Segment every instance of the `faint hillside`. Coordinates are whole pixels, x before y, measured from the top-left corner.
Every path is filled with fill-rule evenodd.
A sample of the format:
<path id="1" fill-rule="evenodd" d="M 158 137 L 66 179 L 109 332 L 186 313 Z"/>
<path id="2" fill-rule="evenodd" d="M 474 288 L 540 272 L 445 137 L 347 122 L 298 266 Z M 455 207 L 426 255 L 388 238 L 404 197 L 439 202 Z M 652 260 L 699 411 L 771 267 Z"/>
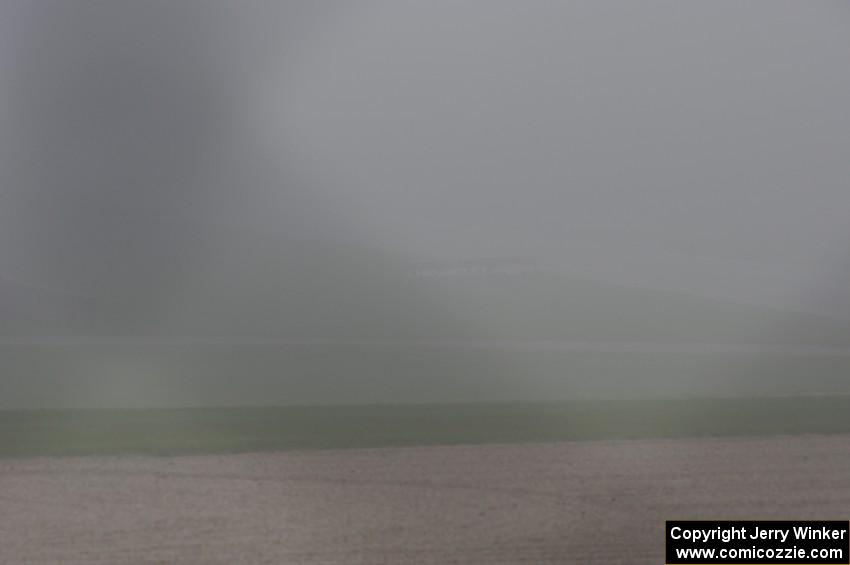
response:
<path id="1" fill-rule="evenodd" d="M 150 240 L 160 243 L 146 246 L 145 255 L 116 251 L 87 290 L 88 298 L 3 282 L 0 286 L 0 309 L 4 316 L 3 333 L 10 335 L 29 333 L 120 336 L 264 336 L 287 338 L 390 339 L 448 339 L 575 340 L 649 342 L 759 343 L 831 346 L 850 345 L 850 323 L 823 317 L 736 304 L 671 292 L 607 284 L 543 271 L 529 263 L 488 261 L 422 267 L 363 246 L 339 241 L 284 237 L 221 226 L 204 226 L 204 242 L 179 247 L 170 243 L 168 223 L 151 230 Z"/>

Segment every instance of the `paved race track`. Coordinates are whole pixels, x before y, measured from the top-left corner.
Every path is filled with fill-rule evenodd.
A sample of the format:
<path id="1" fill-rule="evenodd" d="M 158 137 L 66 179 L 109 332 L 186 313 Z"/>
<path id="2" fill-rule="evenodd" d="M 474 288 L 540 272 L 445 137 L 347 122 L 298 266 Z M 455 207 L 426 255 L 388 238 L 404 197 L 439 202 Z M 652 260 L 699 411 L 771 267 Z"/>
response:
<path id="1" fill-rule="evenodd" d="M 811 436 L 750 439 L 670 440 L 320 451 L 216 456 L 25 459 L 0 461 L 0 563 L 182 563 L 389 564 L 592 563 L 662 564 L 664 518 L 847 519 L 850 514 L 850 436 Z"/>

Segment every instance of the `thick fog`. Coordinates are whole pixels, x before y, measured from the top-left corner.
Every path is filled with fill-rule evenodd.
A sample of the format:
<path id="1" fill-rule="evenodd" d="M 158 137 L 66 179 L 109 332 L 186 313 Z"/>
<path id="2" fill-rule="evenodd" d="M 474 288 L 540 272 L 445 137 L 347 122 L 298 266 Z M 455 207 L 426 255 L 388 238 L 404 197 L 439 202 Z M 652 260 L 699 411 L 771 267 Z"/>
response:
<path id="1" fill-rule="evenodd" d="M 460 339 L 498 347 L 549 340 L 573 343 L 654 343 L 751 344 L 844 348 L 849 342 L 850 158 L 850 9 L 841 2 L 734 2 L 388 1 L 283 2 L 3 0 L 0 6 L 0 309 L 7 375 L 49 374 L 68 360 L 37 370 L 15 356 L 26 340 L 107 339 L 259 340 L 264 339 L 453 343 Z M 485 357 L 514 394 L 529 363 L 507 353 L 508 364 Z M 463 398 L 477 396 L 475 384 L 459 385 L 444 374 Z M 685 390 L 705 373 L 700 370 L 681 382 Z M 322 400 L 325 384 L 301 399 Z M 310 368 L 303 375 L 335 372 Z"/>
<path id="2" fill-rule="evenodd" d="M 406 257 L 441 259 L 523 256 L 581 276 L 850 315 L 845 287 L 850 133 L 849 11 L 843 3 L 384 2 L 281 3 L 4 1 L 2 13 L 2 274 L 9 280 L 70 290 L 114 274 L 106 264 L 115 252 L 145 255 L 151 246 L 185 246 L 188 254 L 203 252 L 203 223 L 221 222 L 252 230 L 321 238 L 354 237 Z M 168 222 L 165 235 L 150 222 Z"/>

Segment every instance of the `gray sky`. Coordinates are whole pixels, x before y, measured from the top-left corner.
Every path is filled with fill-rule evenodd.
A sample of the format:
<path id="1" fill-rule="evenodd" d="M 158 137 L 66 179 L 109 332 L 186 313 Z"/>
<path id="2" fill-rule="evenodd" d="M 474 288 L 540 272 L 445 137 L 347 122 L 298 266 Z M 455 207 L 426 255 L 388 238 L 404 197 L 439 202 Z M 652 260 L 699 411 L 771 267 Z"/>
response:
<path id="1" fill-rule="evenodd" d="M 848 244 L 850 101 L 850 9 L 841 2 L 709 2 L 387 1 L 274 3 L 34 1 L 4 0 L 0 14 L 0 144 L 3 148 L 0 227 L 0 275 L 33 284 L 87 288 L 112 271 L 114 256 L 144 257 L 167 246 L 176 254 L 203 255 L 211 245 L 206 225 L 216 223 L 276 237 L 354 241 L 405 258 L 460 259 L 499 256 L 534 257 L 543 265 L 583 277 L 850 316 Z"/>

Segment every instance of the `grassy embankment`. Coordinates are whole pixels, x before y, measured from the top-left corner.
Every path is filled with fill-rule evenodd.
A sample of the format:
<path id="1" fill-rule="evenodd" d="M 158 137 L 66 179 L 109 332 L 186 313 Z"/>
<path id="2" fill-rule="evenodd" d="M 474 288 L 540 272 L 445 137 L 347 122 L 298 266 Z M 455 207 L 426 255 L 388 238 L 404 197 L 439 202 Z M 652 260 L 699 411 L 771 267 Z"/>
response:
<path id="1" fill-rule="evenodd" d="M 790 398 L 588 400 L 556 403 L 533 403 L 287 407 L 206 408 L 158 410 L 107 411 L 0 411 L 0 457 L 139 454 L 154 455 L 215 453 L 307 449 L 494 443 L 682 437 L 737 436 L 850 432 L 850 396 Z"/>

